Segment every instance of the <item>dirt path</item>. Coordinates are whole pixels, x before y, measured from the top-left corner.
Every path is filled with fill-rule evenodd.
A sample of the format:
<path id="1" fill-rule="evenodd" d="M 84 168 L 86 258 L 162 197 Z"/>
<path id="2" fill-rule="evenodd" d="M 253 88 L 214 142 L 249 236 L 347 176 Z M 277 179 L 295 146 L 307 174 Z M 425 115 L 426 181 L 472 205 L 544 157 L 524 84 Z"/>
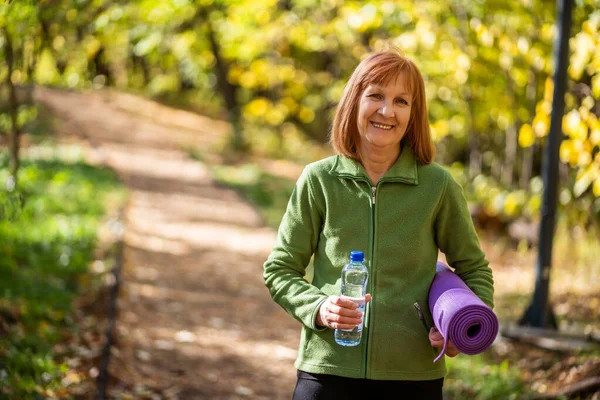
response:
<path id="1" fill-rule="evenodd" d="M 126 214 L 124 258 L 116 337 L 109 367 L 111 377 L 110 398 L 120 398 L 125 392 L 136 398 L 195 399 L 281 399 L 290 397 L 295 378 L 293 366 L 300 326 L 272 301 L 262 281 L 262 265 L 275 238 L 275 233 L 262 225 L 257 212 L 232 191 L 215 185 L 203 163 L 190 160 L 181 149 L 190 144 L 208 145 L 227 129 L 226 125 L 191 113 L 171 109 L 134 96 L 106 91 L 84 94 L 40 88 L 35 97 L 51 108 L 66 124 L 70 133 L 86 139 L 95 150 L 93 154 L 116 171 L 130 190 L 130 199 Z"/>

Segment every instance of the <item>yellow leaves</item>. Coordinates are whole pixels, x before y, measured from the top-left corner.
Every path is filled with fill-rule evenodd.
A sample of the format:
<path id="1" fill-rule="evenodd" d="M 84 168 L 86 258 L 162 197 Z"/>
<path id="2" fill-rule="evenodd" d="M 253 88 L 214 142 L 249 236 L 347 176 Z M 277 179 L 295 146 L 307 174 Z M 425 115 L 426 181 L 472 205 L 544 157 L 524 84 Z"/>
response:
<path id="1" fill-rule="evenodd" d="M 559 154 L 561 162 L 570 164 L 572 166 L 576 165 L 576 153 L 574 147 L 573 141 L 566 139 L 561 142 Z"/>
<path id="2" fill-rule="evenodd" d="M 255 16 L 258 25 L 261 26 L 265 25 L 270 21 L 271 17 L 271 13 L 269 9 L 263 9 L 259 11 L 258 11 Z"/>
<path id="3" fill-rule="evenodd" d="M 564 133 L 572 138 L 577 139 L 582 141 L 587 138 L 587 126 L 581 119 L 580 113 L 576 110 L 571 110 L 567 115 L 563 117 L 562 126 Z"/>
<path id="4" fill-rule="evenodd" d="M 518 38 L 517 44 L 517 48 L 521 54 L 527 54 L 530 48 L 530 44 L 527 38 L 522 36 Z"/>
<path id="5" fill-rule="evenodd" d="M 394 45 L 395 45 L 402 49 L 406 52 L 413 52 L 416 48 L 418 44 L 417 36 L 415 32 L 407 32 L 400 35 L 394 39 Z"/>
<path id="6" fill-rule="evenodd" d="M 552 101 L 553 96 L 554 84 L 553 79 L 549 77 L 548 77 L 545 82 L 544 91 L 544 100 L 548 101 Z"/>
<path id="7" fill-rule="evenodd" d="M 437 91 L 437 95 L 441 100 L 446 102 L 450 100 L 452 97 L 452 92 L 448 87 L 444 86 L 440 86 Z"/>
<path id="8" fill-rule="evenodd" d="M 74 370 L 69 370 L 65 375 L 62 380 L 62 384 L 66 386 L 73 385 L 71 384 L 76 384 L 82 381 L 82 374 Z"/>
<path id="9" fill-rule="evenodd" d="M 236 79 L 242 87 L 249 89 L 268 89 L 270 86 L 270 81 L 277 77 L 270 72 L 271 67 L 267 61 L 263 59 L 258 59 L 250 64 L 249 68 L 242 72 L 238 69 L 229 73 L 229 80 Z"/>
<path id="10" fill-rule="evenodd" d="M 506 53 L 503 53 L 500 57 L 499 62 L 500 66 L 504 69 L 506 70 L 510 70 L 512 68 L 513 64 L 513 58 L 510 54 Z"/>
<path id="11" fill-rule="evenodd" d="M 591 79 L 591 83 L 592 93 L 595 98 L 600 98 L 600 73 L 595 74 Z"/>
<path id="12" fill-rule="evenodd" d="M 344 87 L 344 82 L 338 80 L 327 89 L 327 99 L 333 103 L 337 103 L 340 99 L 343 93 Z"/>
<path id="13" fill-rule="evenodd" d="M 172 46 L 173 51 L 174 55 L 180 58 L 183 58 L 189 55 L 191 46 L 197 41 L 197 36 L 194 32 L 190 31 L 186 31 L 178 35 L 173 39 Z M 206 51 L 202 53 L 208 53 L 213 58 L 209 62 L 205 62 L 205 65 L 212 65 L 212 62 L 214 62 L 214 57 L 211 51 Z"/>
<path id="14" fill-rule="evenodd" d="M 595 186 L 600 176 L 599 166 L 595 164 L 590 164 L 587 168 L 579 170 L 577 174 L 575 185 L 574 184 L 573 192 L 576 197 L 580 197 L 590 186 L 593 182 Z"/>
<path id="15" fill-rule="evenodd" d="M 298 118 L 304 123 L 309 123 L 313 121 L 315 116 L 314 111 L 310 109 L 303 106 L 301 106 L 298 114 Z"/>
<path id="16" fill-rule="evenodd" d="M 78 12 L 77 13 L 77 9 L 73 8 L 72 7 L 65 15 L 65 17 L 68 22 L 72 22 L 76 17 Z"/>
<path id="17" fill-rule="evenodd" d="M 556 28 L 554 24 L 550 23 L 545 23 L 541 26 L 543 27 L 540 29 L 540 38 L 546 42 L 552 42 L 556 34 Z"/>
<path id="18" fill-rule="evenodd" d="M 533 124 L 533 130 L 536 136 L 541 138 L 547 136 L 550 126 L 550 118 L 548 114 L 543 113 L 539 113 L 534 117 Z"/>
<path id="19" fill-rule="evenodd" d="M 590 19 L 586 21 L 582 24 L 582 31 L 590 35 L 594 35 L 598 33 L 597 32 L 599 28 L 598 19 Z"/>
<path id="20" fill-rule="evenodd" d="M 571 40 L 570 46 L 574 52 L 570 60 L 570 64 L 568 70 L 570 77 L 575 80 L 580 80 L 589 61 L 595 50 L 596 46 L 594 35 L 590 35 L 585 32 L 580 32 L 573 38 Z"/>
<path id="21" fill-rule="evenodd" d="M 437 121 L 430 125 L 432 137 L 435 143 L 436 142 L 448 135 L 449 131 L 449 124 L 443 119 Z"/>
<path id="22" fill-rule="evenodd" d="M 293 98 L 289 97 L 285 97 L 280 101 L 282 105 L 283 104 L 286 109 L 287 109 L 288 113 L 295 113 L 298 108 L 298 104 Z"/>
<path id="23" fill-rule="evenodd" d="M 542 71 L 545 67 L 547 62 L 546 58 L 544 57 L 544 53 L 538 48 L 534 48 L 527 54 L 526 59 L 529 63 L 535 67 L 538 71 Z"/>
<path id="24" fill-rule="evenodd" d="M 476 32 L 477 36 L 478 39 L 481 44 L 486 47 L 492 47 L 494 43 L 494 37 L 491 31 L 486 28 L 485 26 L 481 25 L 480 25 Z"/>
<path id="25" fill-rule="evenodd" d="M 269 107 L 273 105 L 271 103 L 268 99 L 259 97 L 247 104 L 244 108 L 243 112 L 245 117 L 252 120 L 252 117 L 261 117 L 265 115 Z"/>
<path id="26" fill-rule="evenodd" d="M 597 119 L 595 122 L 590 125 L 591 131 L 589 141 L 590 139 L 590 144 L 594 146 L 599 146 L 600 144 L 600 124 Z"/>
<path id="27" fill-rule="evenodd" d="M 511 52 L 511 51 L 514 46 L 512 41 L 509 35 L 505 34 L 501 34 L 498 40 L 498 44 L 500 48 L 503 52 Z"/>
<path id="28" fill-rule="evenodd" d="M 563 163 L 568 163 L 572 167 L 577 167 L 575 166 L 583 167 L 587 166 L 593 161 L 591 156 L 593 147 L 589 142 L 577 139 L 566 139 L 562 141 L 560 149 L 560 158 Z"/>
<path id="29" fill-rule="evenodd" d="M 266 123 L 272 126 L 277 126 L 283 123 L 289 114 L 297 109 L 297 105 L 293 99 L 289 98 L 284 98 L 281 102 L 275 103 L 268 99 L 263 97 L 257 97 L 243 108 L 242 113 L 246 120 L 259 123 Z"/>
<path id="30" fill-rule="evenodd" d="M 469 57 L 465 54 L 459 54 L 456 59 L 457 65 L 460 68 L 464 70 L 469 70 L 471 67 L 471 61 Z"/>
<path id="31" fill-rule="evenodd" d="M 542 199 L 540 195 L 541 194 L 535 194 L 527 201 L 525 205 L 525 209 L 527 213 L 529 216 L 538 215 L 541 209 L 542 203 Z"/>
<path id="32" fill-rule="evenodd" d="M 519 144 L 521 147 L 525 148 L 529 147 L 533 145 L 535 141 L 535 137 L 534 135 L 532 126 L 529 124 L 523 124 L 520 129 L 518 138 Z"/>
<path id="33" fill-rule="evenodd" d="M 293 80 L 296 72 L 294 66 L 290 65 L 283 65 L 279 67 L 278 71 L 280 79 L 284 82 Z"/>
<path id="34" fill-rule="evenodd" d="M 525 192 L 521 190 L 516 191 L 508 193 L 504 199 L 504 206 L 503 210 L 505 214 L 512 217 L 518 215 L 520 210 L 525 202 L 526 198 Z"/>
<path id="35" fill-rule="evenodd" d="M 85 38 L 83 45 L 86 54 L 88 59 L 92 59 L 99 50 L 102 44 L 99 40 L 92 36 L 89 36 Z"/>
<path id="36" fill-rule="evenodd" d="M 350 27 L 355 30 L 359 32 L 364 32 L 370 30 L 376 29 L 382 24 L 383 20 L 376 7 L 372 4 L 367 4 L 356 11 L 348 13 L 347 18 L 347 22 Z"/>
<path id="37" fill-rule="evenodd" d="M 242 68 L 238 65 L 234 65 L 230 68 L 227 79 L 230 83 L 234 84 L 238 84 L 240 81 L 241 76 L 244 72 Z"/>
<path id="38" fill-rule="evenodd" d="M 594 107 L 595 103 L 594 99 L 590 96 L 587 96 L 582 100 L 581 105 L 580 111 L 581 113 L 581 108 L 583 108 L 589 111 L 590 110 Z"/>
<path id="39" fill-rule="evenodd" d="M 600 197 L 600 177 L 599 177 L 594 181 L 593 188 L 593 193 L 595 197 Z"/>
<path id="40" fill-rule="evenodd" d="M 56 67 L 56 61 L 50 51 L 46 49 L 42 53 L 37 64 L 34 73 L 34 78 L 37 84 L 50 84 L 54 83 L 60 79 L 59 73 Z"/>
<path id="41" fill-rule="evenodd" d="M 287 115 L 287 110 L 285 106 L 281 104 L 277 104 L 276 106 L 268 111 L 265 117 L 266 122 L 274 126 L 280 125 L 285 119 Z"/>

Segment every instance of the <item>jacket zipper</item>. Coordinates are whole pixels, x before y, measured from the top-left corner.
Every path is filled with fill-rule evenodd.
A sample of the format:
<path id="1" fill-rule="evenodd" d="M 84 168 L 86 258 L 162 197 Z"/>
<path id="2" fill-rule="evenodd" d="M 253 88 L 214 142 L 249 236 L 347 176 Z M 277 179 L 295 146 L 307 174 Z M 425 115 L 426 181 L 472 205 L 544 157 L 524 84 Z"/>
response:
<path id="1" fill-rule="evenodd" d="M 377 188 L 381 180 L 375 185 L 373 185 L 368 181 L 371 187 L 371 218 L 370 225 L 372 236 L 370 242 L 371 268 L 369 272 L 368 286 L 369 288 L 368 293 L 372 294 L 374 285 L 375 272 L 374 268 L 375 262 L 375 240 L 376 218 L 376 194 Z M 370 329 L 365 338 L 365 344 L 362 355 L 363 359 L 362 365 L 364 366 L 364 370 L 361 375 L 365 378 L 368 378 L 369 342 L 368 338 L 371 336 Z M 374 303 L 373 297 L 369 305 L 369 328 L 373 326 L 373 309 Z"/>
<path id="2" fill-rule="evenodd" d="M 418 315 L 418 317 L 421 321 L 428 334 L 430 330 L 426 322 L 421 308 L 418 302 L 416 302 L 413 304 L 417 311 Z"/>
<path id="3" fill-rule="evenodd" d="M 416 302 L 413 304 L 416 309 L 418 314 L 418 318 L 420 319 L 427 334 L 428 335 L 429 335 L 430 329 L 425 319 L 421 308 L 418 302 Z M 435 358 L 439 354 L 439 350 L 431 346 L 432 351 Z"/>

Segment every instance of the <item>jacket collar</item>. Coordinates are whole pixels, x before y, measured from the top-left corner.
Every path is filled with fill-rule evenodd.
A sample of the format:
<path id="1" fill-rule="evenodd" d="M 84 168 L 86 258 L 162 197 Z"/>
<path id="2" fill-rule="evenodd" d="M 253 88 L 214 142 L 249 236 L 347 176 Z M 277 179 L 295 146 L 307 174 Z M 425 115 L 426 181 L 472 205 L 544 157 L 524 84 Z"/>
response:
<path id="1" fill-rule="evenodd" d="M 418 186 L 417 160 L 410 146 L 402 145 L 401 154 L 396 162 L 384 175 L 380 181 L 393 182 L 401 182 Z M 330 172 L 333 175 L 357 179 L 364 179 L 369 180 L 368 174 L 362 165 L 357 161 L 338 154 Z"/>

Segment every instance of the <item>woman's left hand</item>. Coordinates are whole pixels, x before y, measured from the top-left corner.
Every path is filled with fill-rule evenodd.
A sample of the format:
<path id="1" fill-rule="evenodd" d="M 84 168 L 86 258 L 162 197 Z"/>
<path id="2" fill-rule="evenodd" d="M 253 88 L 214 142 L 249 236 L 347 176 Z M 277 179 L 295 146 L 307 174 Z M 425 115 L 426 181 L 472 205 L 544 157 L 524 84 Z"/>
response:
<path id="1" fill-rule="evenodd" d="M 430 342 L 433 347 L 442 349 L 444 345 L 444 339 L 441 333 L 434 327 L 429 331 L 429 338 Z M 450 357 L 454 357 L 460 353 L 455 347 L 450 340 L 446 348 L 445 354 Z"/>

